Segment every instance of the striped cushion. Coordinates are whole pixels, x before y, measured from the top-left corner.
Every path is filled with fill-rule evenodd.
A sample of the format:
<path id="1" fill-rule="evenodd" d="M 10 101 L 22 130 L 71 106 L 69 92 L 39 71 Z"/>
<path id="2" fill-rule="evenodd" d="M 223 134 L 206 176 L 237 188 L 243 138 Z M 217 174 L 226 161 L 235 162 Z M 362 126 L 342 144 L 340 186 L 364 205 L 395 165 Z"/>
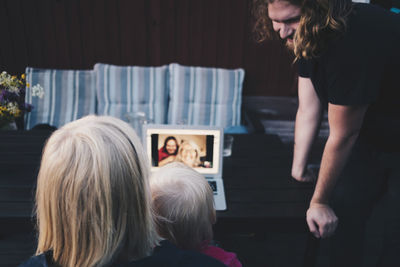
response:
<path id="1" fill-rule="evenodd" d="M 45 93 L 43 98 L 33 97 L 29 88 L 26 93 L 26 101 L 34 106 L 33 112 L 27 113 L 25 129 L 30 129 L 36 125 L 42 123 L 49 124 L 58 128 L 69 122 L 73 121 L 87 115 L 95 113 L 96 102 L 95 89 L 95 79 L 93 70 L 68 70 L 42 69 L 27 67 L 26 72 L 27 81 L 32 86 L 39 84 L 43 87 Z"/>
<path id="2" fill-rule="evenodd" d="M 97 74 L 97 83 L 98 114 L 103 115 L 108 115 L 120 118 L 126 121 L 128 113 L 144 113 L 146 117 L 155 123 L 166 123 L 166 116 L 168 101 L 168 95 L 167 78 L 168 70 L 167 66 L 153 67 L 125 66 L 118 66 L 99 63 L 95 65 L 95 70 Z"/>
<path id="3" fill-rule="evenodd" d="M 170 77 L 170 97 L 168 115 L 168 124 L 205 125 L 227 127 L 240 125 L 241 117 L 241 113 L 242 85 L 244 77 L 244 69 L 229 70 L 225 69 L 182 66 L 175 63 L 169 65 Z"/>

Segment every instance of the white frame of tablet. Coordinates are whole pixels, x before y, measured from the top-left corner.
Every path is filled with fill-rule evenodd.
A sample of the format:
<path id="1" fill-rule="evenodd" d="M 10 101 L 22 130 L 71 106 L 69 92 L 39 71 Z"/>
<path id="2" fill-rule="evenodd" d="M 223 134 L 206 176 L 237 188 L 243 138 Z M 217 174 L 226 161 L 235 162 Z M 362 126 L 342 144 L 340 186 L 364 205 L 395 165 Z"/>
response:
<path id="1" fill-rule="evenodd" d="M 213 176 L 222 174 L 223 131 L 223 127 L 205 126 L 179 125 L 146 124 L 143 128 L 143 144 L 148 158 L 152 163 L 152 149 L 151 136 L 152 134 L 177 135 L 210 135 L 214 136 L 213 155 L 213 168 L 193 168 L 200 173 Z M 151 171 L 157 171 L 160 167 L 151 166 Z"/>

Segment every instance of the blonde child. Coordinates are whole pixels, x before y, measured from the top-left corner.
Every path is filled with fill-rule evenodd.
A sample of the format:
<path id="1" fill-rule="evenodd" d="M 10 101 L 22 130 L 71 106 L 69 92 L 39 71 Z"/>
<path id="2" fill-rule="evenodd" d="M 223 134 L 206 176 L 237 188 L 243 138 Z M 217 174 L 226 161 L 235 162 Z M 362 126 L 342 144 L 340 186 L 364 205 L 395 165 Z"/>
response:
<path id="1" fill-rule="evenodd" d="M 229 267 L 237 267 L 242 266 L 234 253 L 227 252 L 218 247 L 209 245 L 213 235 L 212 226 L 216 221 L 216 212 L 214 206 L 212 190 L 204 176 L 193 169 L 180 162 L 174 162 L 160 168 L 150 179 L 150 185 L 152 197 L 152 204 L 156 214 L 157 229 L 161 237 L 169 240 L 181 249 L 190 250 L 196 250 L 219 260 Z"/>

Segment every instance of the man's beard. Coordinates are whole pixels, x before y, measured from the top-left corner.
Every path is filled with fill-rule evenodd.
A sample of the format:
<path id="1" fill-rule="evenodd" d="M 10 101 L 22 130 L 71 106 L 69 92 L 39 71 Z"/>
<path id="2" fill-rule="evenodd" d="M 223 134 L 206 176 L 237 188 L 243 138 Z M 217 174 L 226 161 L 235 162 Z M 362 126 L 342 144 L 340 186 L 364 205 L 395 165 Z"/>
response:
<path id="1" fill-rule="evenodd" d="M 290 51 L 294 51 L 294 43 L 292 39 L 292 41 L 286 40 L 285 45 Z"/>
<path id="2" fill-rule="evenodd" d="M 296 33 L 293 33 L 287 37 L 283 40 L 285 43 L 286 48 L 290 51 L 288 52 L 294 53 L 294 34 Z"/>
<path id="3" fill-rule="evenodd" d="M 285 39 L 285 44 L 288 49 L 292 51 L 294 51 L 294 33 L 291 34 L 291 35 L 286 38 Z"/>

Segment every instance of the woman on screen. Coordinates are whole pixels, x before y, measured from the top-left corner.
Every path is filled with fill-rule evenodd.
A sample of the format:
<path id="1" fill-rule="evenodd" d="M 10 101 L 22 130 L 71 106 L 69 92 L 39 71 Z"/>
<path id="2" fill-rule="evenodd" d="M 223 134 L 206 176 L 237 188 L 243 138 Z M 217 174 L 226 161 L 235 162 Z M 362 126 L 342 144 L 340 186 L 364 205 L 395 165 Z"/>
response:
<path id="1" fill-rule="evenodd" d="M 169 136 L 165 139 L 163 147 L 159 149 L 158 154 L 158 166 L 163 166 L 171 162 L 175 161 L 178 150 L 179 149 L 178 142 L 174 136 Z"/>
<path id="2" fill-rule="evenodd" d="M 182 162 L 188 166 L 193 168 L 198 167 L 199 167 L 201 162 L 200 159 L 200 149 L 196 143 L 192 141 L 185 141 L 183 142 L 182 142 L 179 148 L 178 153 L 176 157 L 176 161 L 178 162 Z"/>

